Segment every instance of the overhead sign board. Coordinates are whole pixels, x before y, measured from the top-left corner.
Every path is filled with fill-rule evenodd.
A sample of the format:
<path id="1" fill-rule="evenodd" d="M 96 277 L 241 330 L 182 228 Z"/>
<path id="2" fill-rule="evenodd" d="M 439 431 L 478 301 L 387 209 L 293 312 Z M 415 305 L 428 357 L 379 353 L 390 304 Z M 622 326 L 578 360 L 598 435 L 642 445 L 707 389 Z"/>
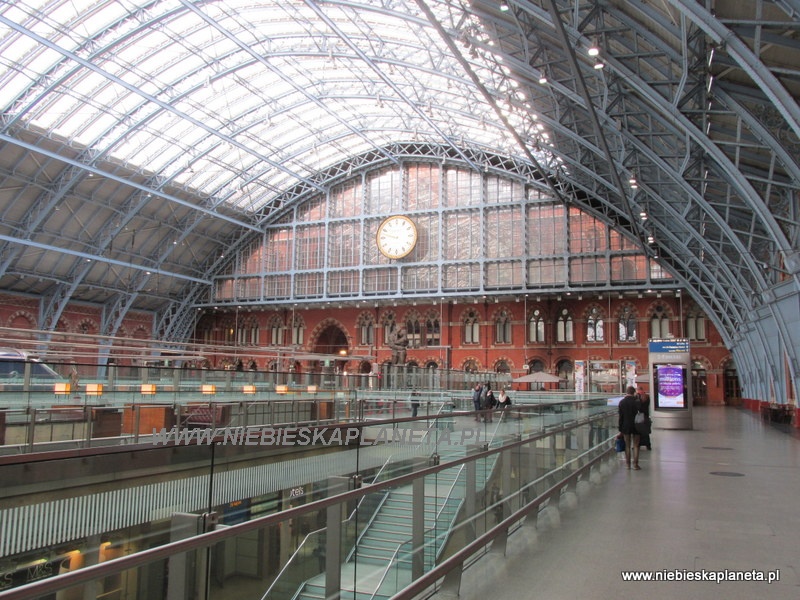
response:
<path id="1" fill-rule="evenodd" d="M 650 339 L 648 343 L 649 353 L 688 353 L 690 350 L 689 340 L 684 338 L 677 338 L 675 339 Z"/>

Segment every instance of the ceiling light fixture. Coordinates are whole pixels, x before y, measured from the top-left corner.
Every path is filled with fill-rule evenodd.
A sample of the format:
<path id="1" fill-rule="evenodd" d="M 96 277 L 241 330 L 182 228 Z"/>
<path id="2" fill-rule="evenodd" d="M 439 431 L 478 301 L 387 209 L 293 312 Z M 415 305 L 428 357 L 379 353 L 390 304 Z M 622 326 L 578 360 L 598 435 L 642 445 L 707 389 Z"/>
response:
<path id="1" fill-rule="evenodd" d="M 597 44 L 593 44 L 587 51 L 587 54 L 592 57 L 595 57 L 599 55 L 600 51 L 599 46 L 598 48 Z"/>

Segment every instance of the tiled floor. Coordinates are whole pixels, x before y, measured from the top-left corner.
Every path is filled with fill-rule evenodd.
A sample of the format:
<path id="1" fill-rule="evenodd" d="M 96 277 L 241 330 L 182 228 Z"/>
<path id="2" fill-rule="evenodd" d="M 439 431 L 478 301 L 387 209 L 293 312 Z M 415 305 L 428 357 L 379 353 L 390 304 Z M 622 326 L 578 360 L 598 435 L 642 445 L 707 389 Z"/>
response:
<path id="1" fill-rule="evenodd" d="M 559 528 L 537 531 L 524 527 L 510 537 L 506 556 L 488 555 L 465 571 L 459 597 L 468 600 L 499 600 L 579 598 L 718 599 L 800 599 L 800 439 L 762 422 L 758 415 L 730 407 L 697 407 L 694 411 L 694 430 L 654 430 L 652 452 L 642 451 L 641 471 L 627 471 L 621 462 L 606 480 L 581 499 L 576 509 L 562 514 Z M 710 581 L 623 582 L 622 570 L 648 571 L 683 575 L 714 571 L 779 573 L 779 581 L 771 584 L 742 581 L 717 583 Z"/>

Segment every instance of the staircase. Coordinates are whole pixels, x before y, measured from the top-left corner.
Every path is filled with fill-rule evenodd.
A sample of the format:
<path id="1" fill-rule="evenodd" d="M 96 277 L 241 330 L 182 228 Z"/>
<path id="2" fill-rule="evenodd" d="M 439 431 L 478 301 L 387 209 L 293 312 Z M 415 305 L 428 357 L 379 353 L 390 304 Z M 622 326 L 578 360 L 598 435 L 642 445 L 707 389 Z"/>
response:
<path id="1" fill-rule="evenodd" d="M 354 600 L 387 599 L 411 582 L 412 560 L 412 519 L 413 501 L 411 485 L 389 491 L 360 536 L 356 546 L 351 552 L 343 568 L 341 598 Z M 430 570 L 443 550 L 464 500 L 466 480 L 466 472 L 463 465 L 440 471 L 436 475 L 426 477 L 424 528 L 424 572 Z M 304 583 L 295 598 L 299 600 L 325 600 L 324 576 L 318 576 Z M 478 493 L 483 490 L 495 466 L 496 458 L 478 462 L 476 480 Z M 439 447 L 440 462 L 444 463 L 464 456 L 464 445 L 445 445 Z M 358 585 L 346 582 L 349 573 L 353 573 Z"/>

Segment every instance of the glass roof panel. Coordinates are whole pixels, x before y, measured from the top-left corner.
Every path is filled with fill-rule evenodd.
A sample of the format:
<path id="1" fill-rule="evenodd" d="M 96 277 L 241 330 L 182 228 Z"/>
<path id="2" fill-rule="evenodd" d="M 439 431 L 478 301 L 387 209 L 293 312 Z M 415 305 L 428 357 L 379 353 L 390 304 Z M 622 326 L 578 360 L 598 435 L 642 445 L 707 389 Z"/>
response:
<path id="1" fill-rule="evenodd" d="M 40 9 L 57 18 L 28 25 L 64 50 L 42 52 L 37 41 L 15 34 L 12 61 L 35 61 L 40 90 L 53 83 L 51 68 L 67 78 L 24 117 L 38 126 L 112 156 L 136 169 L 167 170 L 174 181 L 195 186 L 200 194 L 221 197 L 235 189 L 228 202 L 258 211 L 254 196 L 238 193 L 253 170 L 262 172 L 258 197 L 263 205 L 283 189 L 344 158 L 345 154 L 362 152 L 395 141 L 425 140 L 435 143 L 477 143 L 501 152 L 510 152 L 516 142 L 507 132 L 485 124 L 496 122 L 496 116 L 430 24 L 423 20 L 415 5 L 357 2 L 310 5 L 299 0 L 273 1 L 230 0 L 186 6 L 177 1 L 153 4 L 140 0 L 55 2 L 21 0 L 27 11 L 3 11 L 23 21 Z M 530 111 L 524 109 L 525 99 L 509 81 L 508 73 L 480 62 L 483 57 L 472 57 L 473 69 L 488 82 L 496 81 L 502 97 L 515 95 L 503 109 L 513 126 L 530 131 Z M 18 95 L 31 85 L 31 77 L 0 70 L 0 82 L 5 80 Z M 430 4 L 433 10 L 442 12 L 442 22 L 457 22 L 461 9 L 449 2 Z M 91 66 L 69 58 L 72 51 L 91 62 Z M 72 28 L 58 28 L 60 19 L 75 24 Z"/>

